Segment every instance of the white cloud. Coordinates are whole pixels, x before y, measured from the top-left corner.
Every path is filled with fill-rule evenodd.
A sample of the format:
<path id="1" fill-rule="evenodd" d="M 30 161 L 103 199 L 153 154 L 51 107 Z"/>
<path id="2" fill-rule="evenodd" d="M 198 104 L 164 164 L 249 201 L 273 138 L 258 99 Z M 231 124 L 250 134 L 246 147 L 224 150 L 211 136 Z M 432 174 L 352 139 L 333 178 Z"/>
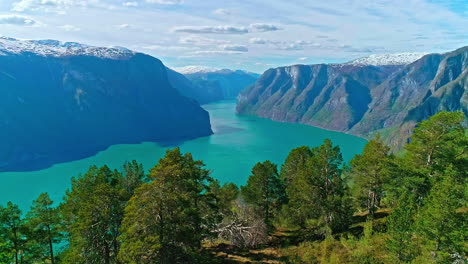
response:
<path id="1" fill-rule="evenodd" d="M 212 55 L 218 55 L 235 54 L 241 54 L 242 52 L 235 51 L 217 50 L 205 50 L 201 51 L 197 51 L 190 53 L 191 56 L 195 56 Z"/>
<path id="2" fill-rule="evenodd" d="M 147 45 L 149 46 L 144 46 L 141 48 L 149 50 L 170 51 L 186 51 L 195 50 L 198 48 L 194 47 L 179 46 L 167 45 Z"/>
<path id="3" fill-rule="evenodd" d="M 125 2 L 121 5 L 128 7 L 137 7 L 139 6 L 138 2 L 132 1 L 130 2 Z"/>
<path id="4" fill-rule="evenodd" d="M 229 26 L 206 26 L 202 27 L 190 26 L 186 26 L 182 27 L 176 27 L 172 30 L 175 32 L 183 33 L 202 34 L 245 34 L 249 32 L 247 28 L 243 27 Z"/>
<path id="5" fill-rule="evenodd" d="M 231 11 L 227 9 L 220 8 L 215 10 L 214 9 L 213 14 L 218 15 L 222 15 L 220 16 L 226 15 L 230 15 L 231 13 Z"/>
<path id="6" fill-rule="evenodd" d="M 75 26 L 71 25 L 67 25 L 69 24 L 58 27 L 68 32 L 73 32 L 80 31 L 81 29 Z"/>
<path id="7" fill-rule="evenodd" d="M 251 38 L 249 41 L 250 43 L 258 45 L 268 45 L 280 50 L 302 50 L 308 47 L 311 48 L 315 48 L 323 46 L 319 43 L 310 41 L 301 40 L 293 41 L 277 41 L 260 38 Z"/>
<path id="8" fill-rule="evenodd" d="M 270 44 L 277 45 L 283 43 L 287 43 L 287 41 L 277 41 L 261 38 L 253 38 L 249 39 L 249 41 L 251 44 L 263 45 L 267 45 Z"/>
<path id="9" fill-rule="evenodd" d="M 52 11 L 62 13 L 63 9 L 67 9 L 71 7 L 77 6 L 81 6 L 83 7 L 87 6 L 91 4 L 95 4 L 99 2 L 99 0 L 22 0 L 13 3 L 12 10 L 17 12 L 32 11 L 40 10 L 47 11 Z"/>
<path id="10" fill-rule="evenodd" d="M 372 53 L 415 52 L 419 51 L 444 52 L 466 45 L 466 26 L 468 17 L 461 9 L 447 8 L 443 1 L 419 0 L 392 0 L 372 1 L 368 0 L 298 1 L 271 0 L 267 1 L 233 1 L 221 2 L 213 0 L 196 1 L 191 0 L 127 0 L 0 0 L 0 14 L 24 15 L 25 19 L 14 20 L 2 18 L 0 28 L 1 34 L 29 38 L 50 38 L 67 41 L 72 40 L 103 46 L 118 45 L 139 49 L 143 46 L 159 45 L 154 53 L 164 58 L 166 63 L 189 64 L 195 65 L 202 64 L 224 68 L 242 61 L 248 70 L 259 71 L 265 67 L 253 66 L 258 60 L 264 64 L 281 65 L 299 61 L 298 57 L 307 56 L 307 62 L 333 62 L 346 61 Z M 237 52 L 235 56 L 216 56 L 212 54 L 230 55 L 223 49 L 225 45 L 243 45 L 248 47 L 248 53 Z M 72 34 L 59 27 L 65 25 L 79 26 L 83 34 Z M 42 26 L 40 22 L 47 22 L 49 30 L 41 32 L 34 27 Z M 191 60 L 177 60 L 181 55 L 199 56 Z M 7 20 L 10 25 L 25 25 L 23 26 L 6 26 Z M 67 16 L 55 16 L 62 13 Z M 184 47 L 195 48 L 190 50 Z"/>
<path id="11" fill-rule="evenodd" d="M 298 40 L 300 41 L 288 42 L 282 42 L 276 43 L 276 47 L 281 50 L 303 50 L 306 48 L 316 48 L 321 47 L 321 44 L 319 43 L 314 42 L 310 41 Z"/>
<path id="12" fill-rule="evenodd" d="M 231 51 L 244 52 L 248 52 L 248 47 L 243 45 L 223 45 L 222 47 L 224 51 Z"/>
<path id="13" fill-rule="evenodd" d="M 248 28 L 240 26 L 204 26 L 200 27 L 194 26 L 189 26 L 177 27 L 172 30 L 175 32 L 187 33 L 198 34 L 245 34 L 253 32 L 264 32 L 281 30 L 282 28 L 278 26 L 271 24 L 256 23 L 254 24 L 250 24 Z"/>
<path id="14" fill-rule="evenodd" d="M 130 28 L 130 25 L 128 24 L 123 24 L 116 26 L 121 30 Z"/>
<path id="15" fill-rule="evenodd" d="M 194 45 L 203 46 L 208 46 L 224 44 L 229 44 L 230 42 L 231 41 L 220 39 L 205 38 L 203 37 L 198 36 L 194 35 L 196 36 L 190 36 L 182 37 L 179 39 L 179 43 L 184 44 Z"/>
<path id="16" fill-rule="evenodd" d="M 298 58 L 298 61 L 305 61 L 309 58 L 307 57 L 302 57 Z"/>
<path id="17" fill-rule="evenodd" d="M 0 24 L 6 24 L 15 25 L 28 26 L 35 25 L 36 23 L 36 21 L 30 18 L 24 16 L 16 15 L 0 15 Z"/>
<path id="18" fill-rule="evenodd" d="M 173 5 L 182 4 L 185 2 L 182 0 L 144 0 L 148 3 L 156 4 L 169 5 Z"/>
<path id="19" fill-rule="evenodd" d="M 282 30 L 282 28 L 278 26 L 272 24 L 258 23 L 254 23 L 256 24 L 251 24 L 250 27 L 253 31 L 262 32 L 275 31 Z"/>

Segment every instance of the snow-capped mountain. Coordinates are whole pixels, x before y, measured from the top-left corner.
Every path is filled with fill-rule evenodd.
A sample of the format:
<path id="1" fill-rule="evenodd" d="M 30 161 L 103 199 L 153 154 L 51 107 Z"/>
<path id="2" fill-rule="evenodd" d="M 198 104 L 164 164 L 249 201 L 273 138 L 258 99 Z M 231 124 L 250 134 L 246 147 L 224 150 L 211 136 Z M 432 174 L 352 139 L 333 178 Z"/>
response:
<path id="1" fill-rule="evenodd" d="M 62 57 L 82 55 L 89 56 L 94 56 L 102 58 L 118 59 L 123 58 L 127 58 L 136 54 L 132 51 L 125 48 L 117 47 L 99 47 L 91 46 L 74 42 L 63 42 L 55 40 L 21 40 L 5 37 L 0 37 L 0 56 L 3 55 L 29 53 L 33 53 L 42 56 Z"/>
<path id="2" fill-rule="evenodd" d="M 203 66 L 199 66 L 191 65 L 193 66 L 177 67 L 171 68 L 174 70 L 182 74 L 186 74 L 203 73 L 208 73 L 220 71 L 220 69 L 209 67 Z"/>
<path id="3" fill-rule="evenodd" d="M 181 95 L 169 82 L 165 65 L 155 57 L 119 48 L 99 48 L 75 43 L 50 40 L 32 41 L 0 38 L 0 171 L 30 170 L 41 169 L 56 163 L 81 159 L 116 144 L 136 143 L 146 141 L 161 142 L 178 141 L 212 134 L 208 113 L 193 100 Z"/>
<path id="4" fill-rule="evenodd" d="M 254 85 L 242 91 L 238 97 L 237 112 L 241 114 L 254 115 L 279 121 L 301 123 L 370 138 L 379 133 L 387 144 L 397 150 L 406 144 L 416 123 L 440 111 L 462 111 L 468 114 L 468 104 L 466 97 L 468 90 L 468 46 L 450 52 L 441 54 L 407 53 L 384 55 L 375 55 L 355 60 L 347 64 L 331 64 L 295 65 L 270 69 L 265 72 Z"/>
<path id="5" fill-rule="evenodd" d="M 394 65 L 406 65 L 411 63 L 421 58 L 429 53 L 419 52 L 404 52 L 406 53 L 384 54 L 376 54 L 365 57 L 359 58 L 344 64 L 347 65 L 371 65 L 375 66 Z"/>

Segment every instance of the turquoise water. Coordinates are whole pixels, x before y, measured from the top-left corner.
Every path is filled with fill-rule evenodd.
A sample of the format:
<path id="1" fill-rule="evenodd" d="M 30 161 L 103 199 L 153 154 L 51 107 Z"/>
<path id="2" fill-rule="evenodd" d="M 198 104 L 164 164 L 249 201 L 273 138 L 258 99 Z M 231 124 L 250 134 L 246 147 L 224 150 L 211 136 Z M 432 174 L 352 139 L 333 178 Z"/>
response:
<path id="1" fill-rule="evenodd" d="M 356 153 L 360 153 L 366 141 L 360 138 L 345 134 L 334 132 L 299 124 L 282 123 L 250 116 L 239 116 L 234 114 L 235 106 L 235 101 L 224 101 L 203 106 L 210 114 L 214 135 L 185 142 L 178 144 L 183 152 L 191 152 L 195 158 L 203 160 L 207 166 L 212 172 L 212 176 L 223 182 L 233 182 L 237 184 L 244 184 L 249 176 L 250 170 L 256 162 L 270 160 L 278 164 L 282 163 L 291 149 L 302 145 L 315 146 L 320 145 L 324 139 L 329 138 L 342 149 L 344 160 L 350 160 Z M 115 145 L 89 158 L 55 165 L 47 169 L 29 172 L 10 172 L 0 173 L 0 205 L 4 205 L 8 200 L 17 204 L 24 210 L 28 209 L 32 201 L 42 192 L 48 192 L 55 201 L 60 201 L 70 183 L 70 178 L 86 171 L 90 165 L 94 164 L 100 166 L 106 164 L 112 168 L 120 168 L 124 162 L 135 159 L 144 164 L 145 170 L 149 170 L 164 154 L 166 148 L 156 143 L 146 142 L 141 144 Z"/>

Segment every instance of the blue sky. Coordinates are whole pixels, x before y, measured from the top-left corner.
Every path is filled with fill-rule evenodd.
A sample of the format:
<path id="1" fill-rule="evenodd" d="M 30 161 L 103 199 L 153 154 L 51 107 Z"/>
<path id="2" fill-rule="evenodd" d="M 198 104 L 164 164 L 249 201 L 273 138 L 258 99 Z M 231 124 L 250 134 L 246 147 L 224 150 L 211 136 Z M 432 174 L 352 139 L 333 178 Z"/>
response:
<path id="1" fill-rule="evenodd" d="M 242 69 L 259 72 L 272 67 L 294 64 L 305 64 L 346 61 L 371 54 L 402 52 L 442 52 L 452 50 L 468 44 L 468 0 L 299 0 L 238 0 L 234 1 L 206 0 L 0 0 L 0 35 L 24 39 L 55 39 L 65 41 L 72 41 L 101 46 L 122 46 L 155 56 L 171 67 L 198 65 L 220 68 Z"/>

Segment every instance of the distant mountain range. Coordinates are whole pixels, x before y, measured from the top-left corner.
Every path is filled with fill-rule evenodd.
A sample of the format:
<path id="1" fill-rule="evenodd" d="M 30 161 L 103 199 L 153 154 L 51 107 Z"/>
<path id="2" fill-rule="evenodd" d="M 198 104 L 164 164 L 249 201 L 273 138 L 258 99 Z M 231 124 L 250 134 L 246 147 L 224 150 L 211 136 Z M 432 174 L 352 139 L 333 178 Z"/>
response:
<path id="1" fill-rule="evenodd" d="M 239 97 L 237 112 L 243 114 L 249 114 L 286 122 L 297 122 L 369 138 L 378 132 L 395 149 L 399 149 L 406 143 L 414 128 L 416 123 L 440 111 L 462 111 L 468 116 L 468 46 L 443 54 L 422 54 L 406 53 L 394 55 L 375 55 L 340 64 L 297 65 L 267 70 L 254 85 L 243 91 Z"/>
<path id="2" fill-rule="evenodd" d="M 362 66 L 369 65 L 375 66 L 398 65 L 406 65 L 411 63 L 421 58 L 429 53 L 413 52 L 407 52 L 405 53 L 383 54 L 375 54 L 353 60 L 343 64 L 350 65 Z"/>
<path id="3" fill-rule="evenodd" d="M 189 67 L 177 68 L 174 70 L 168 69 L 170 83 L 179 90 L 184 95 L 195 100 L 201 104 L 222 100 L 231 99 L 235 99 L 242 90 L 255 83 L 255 81 L 261 76 L 258 74 L 252 73 L 240 70 L 236 70 L 222 69 L 222 70 L 205 67 L 195 66 L 187 66 Z"/>
<path id="4" fill-rule="evenodd" d="M 0 171 L 11 170 L 27 170 L 47 167 L 55 163 L 78 159 L 91 155 L 114 144 L 125 143 L 137 143 L 143 141 L 173 141 L 205 136 L 212 134 L 208 113 L 193 100 L 182 96 L 169 82 L 165 66 L 156 58 L 122 48 L 109 48 L 95 47 L 74 43 L 50 40 L 36 41 L 24 41 L 8 38 L 0 38 Z"/>

